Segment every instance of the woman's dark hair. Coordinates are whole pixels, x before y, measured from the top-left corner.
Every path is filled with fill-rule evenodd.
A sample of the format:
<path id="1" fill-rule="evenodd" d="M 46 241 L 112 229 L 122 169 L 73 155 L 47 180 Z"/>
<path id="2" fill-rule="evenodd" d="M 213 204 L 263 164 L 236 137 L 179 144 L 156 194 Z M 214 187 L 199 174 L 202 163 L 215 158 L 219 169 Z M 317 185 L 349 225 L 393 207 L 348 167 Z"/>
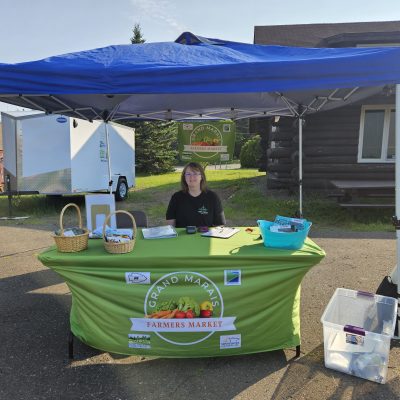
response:
<path id="1" fill-rule="evenodd" d="M 188 168 L 189 168 L 194 171 L 200 172 L 201 176 L 200 188 L 202 192 L 208 191 L 207 190 L 207 185 L 205 173 L 203 168 L 199 163 L 195 162 L 189 162 L 184 168 L 181 175 L 181 185 L 182 191 L 187 192 L 189 191 L 188 186 L 186 182 L 185 175 L 186 172 Z"/>

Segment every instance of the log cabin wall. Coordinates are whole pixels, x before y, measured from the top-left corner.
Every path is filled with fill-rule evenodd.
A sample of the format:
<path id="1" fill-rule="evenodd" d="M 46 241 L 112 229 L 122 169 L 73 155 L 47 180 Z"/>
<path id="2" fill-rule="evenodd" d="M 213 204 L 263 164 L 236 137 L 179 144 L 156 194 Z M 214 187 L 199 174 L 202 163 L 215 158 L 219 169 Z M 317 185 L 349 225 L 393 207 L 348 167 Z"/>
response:
<path id="1" fill-rule="evenodd" d="M 394 105 L 394 97 L 377 96 L 361 103 L 307 116 L 303 130 L 303 185 L 304 189 L 323 190 L 332 190 L 330 180 L 394 180 L 394 163 L 359 163 L 357 159 L 360 132 L 361 106 L 369 104 L 374 105 L 383 104 Z M 267 188 L 272 189 L 295 189 L 298 184 L 298 128 L 296 119 L 281 116 L 278 126 L 270 134 L 269 147 L 267 151 Z"/>

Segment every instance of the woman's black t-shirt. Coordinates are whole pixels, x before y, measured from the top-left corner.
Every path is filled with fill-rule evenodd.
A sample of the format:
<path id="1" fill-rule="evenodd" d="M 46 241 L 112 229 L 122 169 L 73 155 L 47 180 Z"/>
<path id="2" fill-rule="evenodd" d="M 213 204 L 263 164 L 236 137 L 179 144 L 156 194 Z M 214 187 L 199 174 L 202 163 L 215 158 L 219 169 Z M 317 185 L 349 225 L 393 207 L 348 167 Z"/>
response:
<path id="1" fill-rule="evenodd" d="M 176 222 L 175 227 L 182 228 L 188 226 L 215 226 L 225 224 L 222 205 L 220 200 L 217 194 L 211 190 L 207 190 L 196 197 L 182 191 L 177 192 L 172 195 L 166 214 L 166 220 L 175 219 Z"/>

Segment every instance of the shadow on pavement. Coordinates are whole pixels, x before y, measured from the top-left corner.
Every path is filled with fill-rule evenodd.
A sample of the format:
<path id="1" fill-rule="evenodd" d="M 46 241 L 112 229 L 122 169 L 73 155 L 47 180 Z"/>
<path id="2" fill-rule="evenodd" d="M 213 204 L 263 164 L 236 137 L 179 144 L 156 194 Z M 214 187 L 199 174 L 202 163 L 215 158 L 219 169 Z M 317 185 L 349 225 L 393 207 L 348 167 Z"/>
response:
<path id="1" fill-rule="evenodd" d="M 80 362 L 76 361 L 71 364 L 77 374 L 90 377 L 93 373 L 103 375 L 103 385 L 109 385 L 109 389 L 104 393 L 104 399 L 115 398 L 110 396 L 113 392 L 118 397 L 130 399 L 189 399 L 231 399 L 266 377 L 287 365 L 286 357 L 283 351 L 253 355 L 229 357 L 194 359 L 143 358 L 131 356 L 108 355 L 109 359 L 108 363 L 101 362 L 101 354 L 92 356 L 91 361 L 98 360 L 98 365 L 85 365 L 79 366 Z M 82 353 L 87 356 L 95 350 L 87 348 Z"/>
<path id="2" fill-rule="evenodd" d="M 49 269 L 0 279 L 0 309 L 1 319 L 0 340 L 2 344 L 2 356 L 0 360 L 0 399 L 29 399 L 142 399 L 231 399 L 258 382 L 286 367 L 288 363 L 283 350 L 261 354 L 215 358 L 193 359 L 172 359 L 114 355 L 93 349 L 75 339 L 75 359 L 71 361 L 68 356 L 69 311 L 71 303 L 71 297 L 68 288 L 56 274 Z"/>
<path id="3" fill-rule="evenodd" d="M 388 381 L 383 385 L 325 368 L 324 363 L 324 348 L 323 343 L 306 355 L 290 364 L 281 380 L 272 397 L 273 400 L 302 399 L 316 399 L 337 400 L 341 399 L 368 400 L 375 400 L 379 399 L 386 400 L 398 399 L 400 394 L 398 390 L 400 381 L 398 377 Z"/>

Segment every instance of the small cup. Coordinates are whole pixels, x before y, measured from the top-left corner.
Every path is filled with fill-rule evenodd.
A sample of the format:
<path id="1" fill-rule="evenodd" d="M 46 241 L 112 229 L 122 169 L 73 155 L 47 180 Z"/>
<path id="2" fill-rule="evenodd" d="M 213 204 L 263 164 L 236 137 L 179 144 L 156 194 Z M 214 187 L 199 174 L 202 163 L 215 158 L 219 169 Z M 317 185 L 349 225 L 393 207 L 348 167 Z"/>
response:
<path id="1" fill-rule="evenodd" d="M 197 228 L 198 232 L 204 233 L 209 231 L 209 228 L 206 226 L 200 226 Z"/>
<path id="2" fill-rule="evenodd" d="M 192 234 L 196 233 L 196 226 L 186 226 L 186 233 L 188 234 Z"/>

